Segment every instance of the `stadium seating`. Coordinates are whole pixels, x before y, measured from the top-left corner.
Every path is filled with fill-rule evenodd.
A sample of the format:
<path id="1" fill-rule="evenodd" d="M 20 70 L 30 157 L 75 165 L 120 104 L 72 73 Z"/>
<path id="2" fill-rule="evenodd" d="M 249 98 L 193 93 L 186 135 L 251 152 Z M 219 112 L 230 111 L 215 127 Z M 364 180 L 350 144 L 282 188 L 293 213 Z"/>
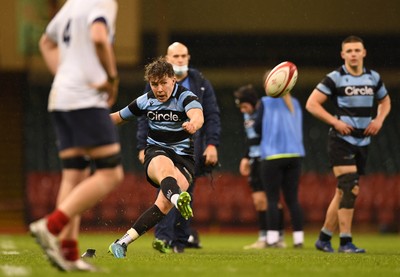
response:
<path id="1" fill-rule="evenodd" d="M 229 173 L 217 173 L 212 177 L 202 177 L 197 180 L 193 199 L 194 215 L 193 224 L 200 226 L 238 227 L 257 226 L 257 215 L 252 202 L 251 191 L 246 178 Z M 104 199 L 94 207 L 83 213 L 83 227 L 108 228 L 124 226 L 128 226 L 146 209 L 153 203 L 156 196 L 157 190 L 148 184 L 144 176 L 127 173 L 123 183 Z M 400 200 L 400 175 L 373 174 L 361 177 L 360 182 L 360 193 L 356 203 L 354 221 L 377 226 L 384 228 L 388 226 L 395 226 L 399 223 Z M 304 212 L 305 224 L 321 224 L 324 219 L 326 210 L 336 189 L 336 180 L 332 174 L 325 174 L 308 172 L 301 175 L 299 190 L 299 200 Z M 45 215 L 54 208 L 59 184 L 61 178 L 59 173 L 50 173 L 34 172 L 27 175 L 25 212 L 28 223 Z M 284 205 L 286 226 L 290 226 L 290 217 L 286 205 Z"/>

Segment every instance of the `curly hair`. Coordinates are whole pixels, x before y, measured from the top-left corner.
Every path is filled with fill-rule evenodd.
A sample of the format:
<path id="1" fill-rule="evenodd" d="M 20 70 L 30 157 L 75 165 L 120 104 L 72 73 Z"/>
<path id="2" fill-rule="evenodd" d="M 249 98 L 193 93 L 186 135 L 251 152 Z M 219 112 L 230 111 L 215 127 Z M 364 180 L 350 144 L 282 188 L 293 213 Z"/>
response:
<path id="1" fill-rule="evenodd" d="M 150 63 L 145 66 L 145 73 L 144 77 L 145 81 L 150 81 L 150 79 L 154 79 L 159 80 L 165 77 L 172 77 L 174 76 L 174 72 L 173 67 L 171 64 L 166 61 L 164 57 L 159 57 L 154 60 L 154 61 Z"/>

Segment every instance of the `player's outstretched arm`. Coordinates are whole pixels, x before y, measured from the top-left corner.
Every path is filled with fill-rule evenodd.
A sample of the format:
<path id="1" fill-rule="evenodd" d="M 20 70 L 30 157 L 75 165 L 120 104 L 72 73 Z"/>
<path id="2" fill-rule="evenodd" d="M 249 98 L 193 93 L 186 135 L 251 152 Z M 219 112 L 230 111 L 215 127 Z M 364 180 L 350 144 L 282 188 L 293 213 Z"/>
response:
<path id="1" fill-rule="evenodd" d="M 193 134 L 203 126 L 204 120 L 203 112 L 201 109 L 197 108 L 193 108 L 188 111 L 187 114 L 189 121 L 183 123 L 182 126 L 184 130 L 191 134 Z"/>
<path id="2" fill-rule="evenodd" d="M 112 113 L 110 115 L 112 122 L 113 120 L 114 125 L 121 125 L 125 123 L 126 122 L 121 116 L 119 111 Z"/>

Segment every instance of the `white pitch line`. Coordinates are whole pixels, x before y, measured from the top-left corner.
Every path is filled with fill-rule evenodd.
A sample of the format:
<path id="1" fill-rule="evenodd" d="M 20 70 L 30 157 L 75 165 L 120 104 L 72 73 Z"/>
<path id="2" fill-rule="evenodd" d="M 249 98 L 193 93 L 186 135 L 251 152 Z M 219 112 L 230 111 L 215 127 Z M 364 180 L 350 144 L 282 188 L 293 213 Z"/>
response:
<path id="1" fill-rule="evenodd" d="M 1 254 L 6 255 L 19 255 L 20 253 L 19 251 L 13 250 L 3 250 L 2 249 Z"/>
<path id="2" fill-rule="evenodd" d="M 0 244 L 0 248 L 6 250 L 12 250 L 16 249 L 16 245 L 15 245 L 14 241 L 8 239 L 6 240 L 1 240 Z"/>
<path id="3" fill-rule="evenodd" d="M 2 272 L 4 276 L 28 276 L 31 274 L 31 270 L 29 268 L 21 266 L 16 266 L 12 265 L 7 264 L 3 265 L 0 265 L 0 272 Z M 0 241 L 0 246 L 1 254 L 4 255 L 19 255 L 20 253 L 17 249 L 17 248 L 14 242 L 10 239 L 4 239 Z"/>
<path id="4" fill-rule="evenodd" d="M 26 268 L 27 267 L 8 265 L 2 265 L 0 266 L 1 270 L 5 276 L 27 276 L 31 274 L 30 269 Z"/>

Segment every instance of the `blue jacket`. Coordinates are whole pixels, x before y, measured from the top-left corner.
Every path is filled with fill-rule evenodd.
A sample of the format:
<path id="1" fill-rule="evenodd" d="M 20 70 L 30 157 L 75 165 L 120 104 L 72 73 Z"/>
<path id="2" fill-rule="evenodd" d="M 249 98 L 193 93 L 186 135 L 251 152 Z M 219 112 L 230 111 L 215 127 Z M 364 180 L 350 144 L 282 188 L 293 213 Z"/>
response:
<path id="1" fill-rule="evenodd" d="M 221 123 L 220 120 L 220 111 L 214 90 L 211 84 L 198 70 L 189 67 L 188 75 L 190 87 L 190 91 L 197 95 L 198 98 L 203 107 L 204 121 L 203 127 L 199 131 L 194 134 L 194 151 L 196 168 L 195 173 L 196 176 L 200 176 L 207 173 L 204 164 L 203 153 L 207 145 L 211 144 L 217 146 L 220 144 Z M 137 133 L 137 150 L 143 150 L 146 146 L 146 142 L 148 131 L 148 123 L 145 117 L 142 116 L 138 118 Z M 150 86 L 149 84 L 146 84 L 145 93 L 151 90 Z"/>

